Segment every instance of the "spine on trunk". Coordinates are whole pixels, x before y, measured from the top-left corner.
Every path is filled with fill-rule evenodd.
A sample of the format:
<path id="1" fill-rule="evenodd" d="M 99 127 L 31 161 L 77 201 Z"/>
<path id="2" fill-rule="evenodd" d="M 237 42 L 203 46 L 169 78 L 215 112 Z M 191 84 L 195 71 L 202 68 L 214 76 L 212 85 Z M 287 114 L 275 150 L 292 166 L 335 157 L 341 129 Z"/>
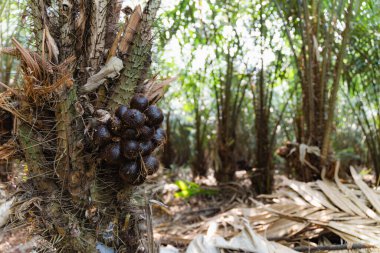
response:
<path id="1" fill-rule="evenodd" d="M 118 105 L 127 104 L 135 92 L 136 88 L 140 85 L 146 76 L 149 67 L 151 63 L 152 33 L 152 26 L 161 2 L 160 0 L 153 0 L 148 2 L 145 8 L 139 25 L 137 28 L 136 34 L 131 42 L 124 61 L 124 69 L 121 74 L 119 81 L 114 89 L 113 93 L 109 102 L 109 108 L 114 110 Z"/>

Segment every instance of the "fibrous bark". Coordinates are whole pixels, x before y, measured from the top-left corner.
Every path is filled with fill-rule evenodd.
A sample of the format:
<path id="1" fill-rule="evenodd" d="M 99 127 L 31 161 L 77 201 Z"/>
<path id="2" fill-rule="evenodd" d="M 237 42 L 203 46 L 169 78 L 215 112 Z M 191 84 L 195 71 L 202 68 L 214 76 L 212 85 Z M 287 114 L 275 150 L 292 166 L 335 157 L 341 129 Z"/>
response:
<path id="1" fill-rule="evenodd" d="M 289 40 L 294 58 L 297 68 L 297 72 L 302 91 L 302 116 L 297 127 L 300 134 L 297 139 L 300 145 L 305 145 L 319 149 L 321 154 L 311 161 L 311 166 L 305 166 L 300 160 L 297 166 L 297 170 L 306 170 L 302 173 L 303 177 L 298 180 L 310 181 L 315 178 L 319 178 L 323 169 L 328 169 L 334 162 L 333 153 L 330 147 L 330 141 L 334 120 L 338 90 L 340 85 L 343 62 L 347 49 L 347 43 L 349 39 L 349 33 L 351 24 L 354 1 L 350 1 L 345 8 L 345 6 L 334 1 L 329 2 L 328 9 L 321 9 L 324 8 L 320 1 L 315 1 L 301 0 L 303 1 L 293 2 L 293 5 L 280 5 L 279 1 L 275 1 L 279 13 L 285 24 L 286 34 Z M 294 30 L 301 39 L 301 44 L 299 52 L 296 52 L 294 40 L 291 35 L 288 27 L 294 25 Z M 336 32 L 339 31 L 338 26 L 339 21 L 345 26 L 343 31 L 340 32 L 341 39 L 336 43 L 333 39 Z M 292 23 L 289 22 L 291 15 L 302 22 Z M 321 15 L 322 11 L 329 14 L 326 16 Z M 345 20 L 338 20 L 344 15 Z M 309 169 L 313 167 L 317 169 Z"/>
<path id="2" fill-rule="evenodd" d="M 31 52 L 14 40 L 15 49 L 6 52 L 20 58 L 23 77 L 23 83 L 17 88 L 11 88 L 0 95 L 0 108 L 12 114 L 16 119 L 18 127 L 15 131 L 19 146 L 17 154 L 26 161 L 28 172 L 28 180 L 20 186 L 19 203 L 26 202 L 32 205 L 24 220 L 32 221 L 34 232 L 42 235 L 58 249 L 64 252 L 96 252 L 96 245 L 102 242 L 121 252 L 134 252 L 140 243 L 137 225 L 140 221 L 139 202 L 134 201 L 137 189 L 122 182 L 119 178 L 117 169 L 104 165 L 99 157 L 99 150 L 93 139 L 93 129 L 99 122 L 99 112 L 112 112 L 119 104 L 128 104 L 130 99 L 136 91 L 144 92 L 144 85 L 153 85 L 158 82 L 144 82 L 151 61 L 152 31 L 153 22 L 160 4 L 160 0 L 149 0 L 143 11 L 138 6 L 117 34 L 117 24 L 121 6 L 116 0 L 94 0 L 84 1 L 63 0 L 55 1 L 33 0 L 30 3 L 37 52 Z M 15 214 L 20 210 L 15 206 Z M 30 199 L 38 200 L 38 204 Z"/>

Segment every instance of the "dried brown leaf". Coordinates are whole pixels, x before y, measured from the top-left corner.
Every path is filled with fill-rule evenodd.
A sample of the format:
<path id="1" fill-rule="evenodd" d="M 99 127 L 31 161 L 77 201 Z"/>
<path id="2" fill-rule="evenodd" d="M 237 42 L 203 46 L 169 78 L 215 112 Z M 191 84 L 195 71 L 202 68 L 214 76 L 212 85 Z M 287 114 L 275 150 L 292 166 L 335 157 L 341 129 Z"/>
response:
<path id="1" fill-rule="evenodd" d="M 142 10 L 140 5 L 137 5 L 129 19 L 125 24 L 124 30 L 124 34 L 120 41 L 119 46 L 119 50 L 122 55 L 126 53 L 127 53 L 130 43 L 131 43 L 136 32 L 142 16 Z"/>

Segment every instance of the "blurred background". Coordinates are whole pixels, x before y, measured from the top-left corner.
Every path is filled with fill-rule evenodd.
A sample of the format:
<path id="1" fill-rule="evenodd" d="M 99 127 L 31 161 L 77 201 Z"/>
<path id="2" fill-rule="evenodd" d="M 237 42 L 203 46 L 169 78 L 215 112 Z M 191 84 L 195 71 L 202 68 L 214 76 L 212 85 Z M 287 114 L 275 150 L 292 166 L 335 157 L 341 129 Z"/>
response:
<path id="1" fill-rule="evenodd" d="M 246 1 L 230 0 L 164 0 L 155 27 L 155 43 L 151 74 L 163 79 L 171 77 L 177 77 L 168 87 L 165 97 L 160 103 L 165 113 L 165 123 L 168 139 L 161 156 L 163 167 L 174 173 L 181 173 L 189 177 L 215 175 L 217 181 L 224 182 L 233 180 L 236 171 L 247 171 L 252 182 L 266 182 L 255 189 L 257 193 L 270 192 L 273 175 L 279 173 L 307 181 L 313 179 L 313 173 L 300 173 L 304 165 L 295 163 L 290 158 L 294 147 L 302 154 L 301 144 L 318 148 L 321 155 L 332 161 L 340 160 L 343 169 L 351 165 L 362 166 L 369 173 L 378 174 L 380 170 L 380 105 L 379 90 L 380 2 L 375 0 L 355 1 L 339 0 L 335 1 L 261 0 Z M 27 1 L 3 0 L 0 4 L 0 41 L 2 49 L 11 46 L 11 38 L 15 37 L 22 45 L 33 49 L 30 21 L 33 10 L 28 9 Z M 20 76 L 17 59 L 1 54 L 0 82 L 16 86 Z M 319 168 L 322 162 L 307 152 L 312 167 Z M 123 6 L 135 7 L 140 1 L 124 1 Z M 6 128 L 6 122 L 2 122 L 2 128 Z M 1 135 L 1 141 L 7 139 Z"/>

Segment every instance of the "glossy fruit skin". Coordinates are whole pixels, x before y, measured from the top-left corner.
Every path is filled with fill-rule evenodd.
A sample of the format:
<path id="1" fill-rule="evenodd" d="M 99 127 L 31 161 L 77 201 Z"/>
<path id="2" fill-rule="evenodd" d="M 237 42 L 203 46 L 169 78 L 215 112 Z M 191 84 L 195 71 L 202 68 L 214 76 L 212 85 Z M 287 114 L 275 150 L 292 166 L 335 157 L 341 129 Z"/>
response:
<path id="1" fill-rule="evenodd" d="M 144 164 L 148 175 L 151 175 L 157 172 L 159 168 L 159 162 L 157 158 L 151 155 L 149 156 L 145 156 L 143 159 Z"/>
<path id="2" fill-rule="evenodd" d="M 158 171 L 160 165 L 159 161 L 152 153 L 166 141 L 166 132 L 160 126 L 164 119 L 163 111 L 155 105 L 149 105 L 148 99 L 139 93 L 133 97 L 130 103 L 130 108 L 125 105 L 119 106 L 106 124 L 99 125 L 94 132 L 94 143 L 100 147 L 100 157 L 104 163 L 110 168 L 118 169 L 119 176 L 126 184 L 133 185 L 139 185 L 144 183 L 148 175 L 152 175 Z"/>
<path id="3" fill-rule="evenodd" d="M 116 116 L 115 116 L 113 117 L 112 117 L 108 120 L 107 125 L 111 133 L 117 136 L 120 136 L 122 128 L 122 122 L 120 118 Z"/>
<path id="4" fill-rule="evenodd" d="M 153 136 L 155 131 L 154 128 L 150 127 L 145 125 L 144 127 L 143 125 L 143 127 L 139 129 L 139 140 L 143 141 L 147 141 L 151 139 Z"/>
<path id="5" fill-rule="evenodd" d="M 149 104 L 149 102 L 147 98 L 141 94 L 137 94 L 133 96 L 130 103 L 130 108 L 139 110 L 140 112 L 144 112 L 147 108 Z"/>
<path id="6" fill-rule="evenodd" d="M 115 114 L 117 117 L 122 118 L 124 114 L 128 111 L 128 107 L 125 105 L 121 105 L 116 109 Z"/>
<path id="7" fill-rule="evenodd" d="M 150 141 L 141 142 L 140 145 L 140 151 L 142 156 L 150 155 L 154 150 L 155 148 L 154 144 L 149 140 Z"/>
<path id="8" fill-rule="evenodd" d="M 163 121 L 164 117 L 163 113 L 161 109 L 154 105 L 152 105 L 148 107 L 145 112 L 144 112 L 147 118 L 146 124 L 149 126 L 155 126 L 160 125 Z"/>
<path id="9" fill-rule="evenodd" d="M 127 183 L 132 184 L 137 180 L 140 174 L 140 163 L 139 163 L 135 161 L 127 161 L 120 167 L 119 172 L 119 174 L 122 180 Z"/>
<path id="10" fill-rule="evenodd" d="M 139 111 L 135 109 L 128 109 L 123 115 L 121 118 L 125 127 L 129 128 L 133 128 L 135 129 L 143 127 L 145 122 L 145 115 Z"/>
<path id="11" fill-rule="evenodd" d="M 95 129 L 94 136 L 94 143 L 99 146 L 102 146 L 106 144 L 111 142 L 112 140 L 112 136 L 110 132 L 106 126 L 104 125 L 100 125 Z"/>
<path id="12" fill-rule="evenodd" d="M 123 140 L 121 146 L 122 153 L 125 158 L 130 159 L 134 159 L 138 157 L 140 153 L 140 146 L 138 142 L 133 140 Z"/>
<path id="13" fill-rule="evenodd" d="M 160 128 L 159 128 L 155 130 L 155 133 L 152 138 L 152 141 L 156 147 L 157 147 L 165 143 L 166 141 L 166 131 L 164 129 Z"/>
<path id="14" fill-rule="evenodd" d="M 131 140 L 136 140 L 138 137 L 138 131 L 135 129 L 131 128 L 128 128 L 124 129 L 124 130 L 122 134 L 122 138 L 124 139 Z"/>
<path id="15" fill-rule="evenodd" d="M 107 164 L 114 165 L 120 164 L 123 160 L 120 144 L 119 142 L 114 142 L 116 143 L 111 143 L 106 146 L 103 150 L 102 155 L 103 159 Z"/>

